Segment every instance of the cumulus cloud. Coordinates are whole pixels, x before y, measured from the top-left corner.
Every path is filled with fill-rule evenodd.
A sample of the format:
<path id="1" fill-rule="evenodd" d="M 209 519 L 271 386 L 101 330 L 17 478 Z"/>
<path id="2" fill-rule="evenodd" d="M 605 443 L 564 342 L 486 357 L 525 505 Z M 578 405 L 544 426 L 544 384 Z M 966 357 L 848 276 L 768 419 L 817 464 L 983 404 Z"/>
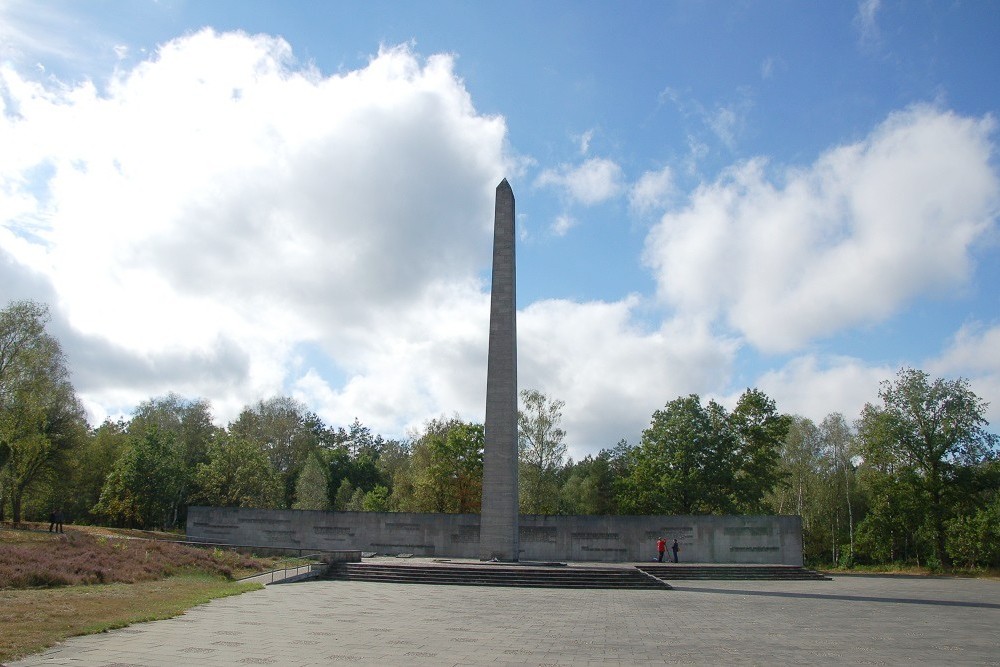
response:
<path id="1" fill-rule="evenodd" d="M 555 169 L 545 169 L 535 180 L 535 187 L 555 187 L 573 202 L 588 206 L 598 204 L 618 196 L 624 189 L 622 168 L 615 162 L 606 158 L 591 158 L 578 165 L 564 164 Z"/>
<path id="2" fill-rule="evenodd" d="M 994 122 L 991 117 L 970 118 L 924 106 L 893 114 L 863 141 L 829 150 L 807 168 L 787 168 L 769 177 L 764 160 L 753 160 L 733 166 L 720 180 L 698 187 L 684 209 L 666 214 L 647 238 L 644 260 L 655 273 L 661 298 L 673 307 L 726 323 L 759 349 L 769 352 L 793 351 L 813 340 L 858 324 L 879 321 L 895 313 L 918 295 L 946 293 L 964 285 L 972 267 L 971 246 L 993 227 L 1000 200 L 1000 185 L 992 164 Z"/>
<path id="3" fill-rule="evenodd" d="M 613 446 L 623 437 L 635 444 L 653 412 L 680 394 L 718 390 L 726 383 L 737 348 L 736 341 L 714 336 L 703 321 L 673 319 L 650 331 L 636 325 L 636 311 L 643 305 L 636 296 L 619 301 L 578 303 L 561 300 L 536 301 L 518 314 L 518 371 L 520 387 L 540 389 L 550 397 L 565 400 L 564 416 L 570 455 L 578 459 L 585 453 Z"/>
<path id="4" fill-rule="evenodd" d="M 839 411 L 850 421 L 856 420 L 866 402 L 877 402 L 880 382 L 893 378 L 898 369 L 888 366 L 870 365 L 860 359 L 842 356 L 823 356 L 808 354 L 793 359 L 780 368 L 763 373 L 756 381 L 756 386 L 774 399 L 782 412 L 801 415 L 819 422 L 828 414 Z M 738 398 L 737 394 L 727 398 L 727 404 L 733 406 Z"/>
<path id="5" fill-rule="evenodd" d="M 829 355 L 807 354 L 795 357 L 779 368 L 763 372 L 755 381 L 755 385 L 774 399 L 783 412 L 802 415 L 818 421 L 831 412 L 841 412 L 850 421 L 858 418 L 865 403 L 879 404 L 878 393 L 883 382 L 893 380 L 901 366 L 910 366 L 924 370 L 932 376 L 951 379 L 962 377 L 968 380 L 973 391 L 981 398 L 1000 396 L 1000 325 L 989 326 L 973 323 L 961 327 L 945 344 L 940 354 L 929 358 L 901 361 L 898 365 L 869 363 L 856 357 Z M 1000 423 L 1000 406 L 994 402 L 987 407 L 986 418 L 993 425 Z M 724 397 L 723 401 L 732 408 L 741 391 Z"/>
<path id="6" fill-rule="evenodd" d="M 1000 396 L 1000 325 L 989 326 L 976 322 L 967 324 L 959 329 L 939 356 L 928 361 L 923 368 L 928 372 L 937 377 L 963 377 L 968 379 L 974 392 L 982 398 L 995 397 Z M 995 428 L 1000 422 L 1000 403 L 993 399 L 987 410 L 987 419 Z"/>
<path id="7" fill-rule="evenodd" d="M 312 344 L 353 378 L 378 377 L 355 393 L 340 391 L 332 406 L 343 413 L 323 415 L 339 423 L 359 417 L 391 433 L 425 407 L 421 397 L 444 390 L 397 354 L 395 370 L 372 368 L 383 348 L 441 349 L 433 322 L 463 330 L 477 319 L 478 272 L 488 260 L 493 189 L 506 172 L 504 119 L 477 113 L 448 55 L 420 59 L 406 47 L 382 49 L 365 67 L 331 76 L 297 64 L 289 45 L 277 37 L 204 31 L 164 44 L 153 58 L 115 75 L 107 88 L 33 81 L 8 66 L 1 71 L 0 256 L 4 273 L 43 277 L 86 363 L 77 365 L 79 387 L 88 406 L 119 405 L 129 400 L 120 387 L 133 387 L 132 404 L 150 397 L 151 385 L 122 379 L 157 375 L 170 380 L 169 370 L 199 365 L 215 382 L 189 382 L 228 418 L 243 404 L 316 377 L 306 367 L 289 377 L 290 361 L 301 344 Z M 393 381 L 414 383 L 409 393 L 389 391 Z M 378 408 L 376 394 L 394 410 Z"/>

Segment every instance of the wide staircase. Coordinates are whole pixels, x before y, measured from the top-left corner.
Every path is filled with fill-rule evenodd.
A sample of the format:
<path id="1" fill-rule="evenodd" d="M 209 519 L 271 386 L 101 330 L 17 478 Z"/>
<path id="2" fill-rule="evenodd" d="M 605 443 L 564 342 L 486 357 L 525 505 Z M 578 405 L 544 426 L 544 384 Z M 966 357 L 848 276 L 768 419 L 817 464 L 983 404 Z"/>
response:
<path id="1" fill-rule="evenodd" d="M 640 570 L 659 579 L 670 581 L 693 580 L 766 580 L 777 581 L 800 580 L 831 580 L 831 578 L 813 570 L 798 566 L 774 565 L 701 565 L 675 564 L 644 564 L 635 566 Z"/>
<path id="2" fill-rule="evenodd" d="M 654 575 L 645 574 L 636 568 L 621 567 L 499 565 L 491 563 L 473 564 L 400 564 L 362 563 L 333 563 L 321 577 L 327 579 L 357 581 L 448 585 L 589 589 L 670 589 L 669 584 Z"/>

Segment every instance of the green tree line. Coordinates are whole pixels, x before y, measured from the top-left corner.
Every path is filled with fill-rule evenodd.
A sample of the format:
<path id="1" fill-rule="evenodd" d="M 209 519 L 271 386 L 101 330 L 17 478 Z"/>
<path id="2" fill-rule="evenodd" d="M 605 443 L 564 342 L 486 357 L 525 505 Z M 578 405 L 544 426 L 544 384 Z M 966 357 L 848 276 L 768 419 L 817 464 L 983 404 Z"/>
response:
<path id="1" fill-rule="evenodd" d="M 936 379 L 919 370 L 905 368 L 880 386 L 877 397 L 854 421 L 834 412 L 817 424 L 806 418 L 781 413 L 772 399 L 758 389 L 746 389 L 732 410 L 696 395 L 676 397 L 654 412 L 638 443 L 623 441 L 576 461 L 567 457 L 567 434 L 561 426 L 564 403 L 535 390 L 522 390 L 519 426 L 521 512 L 539 514 L 794 514 L 802 517 L 805 557 L 812 563 L 907 563 L 975 567 L 1000 566 L 1000 470 L 996 439 L 984 417 L 987 406 L 963 380 Z M 148 528 L 182 528 L 191 505 L 357 511 L 479 512 L 481 499 L 484 425 L 440 416 L 403 439 L 386 439 L 356 420 L 345 426 L 330 426 L 293 398 L 278 396 L 246 406 L 227 426 L 217 426 L 208 401 L 170 394 L 140 403 L 127 418 L 90 427 L 71 383 L 59 342 L 47 331 L 48 311 L 42 304 L 14 301 L 0 313 L 0 520 L 43 520 L 58 507 L 71 521 Z"/>

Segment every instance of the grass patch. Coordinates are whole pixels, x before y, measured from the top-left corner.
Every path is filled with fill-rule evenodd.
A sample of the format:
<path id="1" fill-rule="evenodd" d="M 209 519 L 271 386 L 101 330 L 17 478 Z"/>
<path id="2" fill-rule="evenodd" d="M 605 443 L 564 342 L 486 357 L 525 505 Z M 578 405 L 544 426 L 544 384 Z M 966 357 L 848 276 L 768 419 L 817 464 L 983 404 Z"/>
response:
<path id="1" fill-rule="evenodd" d="M 192 607 L 214 599 L 260 589 L 262 585 L 235 582 L 218 575 L 189 573 L 158 580 L 130 584 L 82 585 L 54 588 L 11 590 L 0 590 L 0 663 L 40 651 L 68 637 L 106 631 L 136 623 L 173 617 Z"/>
<path id="2" fill-rule="evenodd" d="M 66 638 L 123 627 L 134 623 L 169 618 L 212 599 L 259 589 L 262 585 L 238 582 L 234 579 L 282 567 L 289 558 L 258 558 L 223 549 L 195 547 L 155 538 L 144 531 L 125 531 L 95 527 L 72 527 L 64 534 L 48 533 L 46 524 L 40 531 L 37 526 L 20 526 L 17 530 L 0 527 L 0 664 L 44 649 Z"/>
<path id="3" fill-rule="evenodd" d="M 933 577 L 938 576 L 963 577 L 990 579 L 1000 579 L 1000 570 L 993 568 L 967 568 L 955 567 L 939 569 L 932 569 L 927 567 L 898 563 L 887 563 L 889 564 L 865 565 L 854 565 L 850 567 L 844 567 L 828 564 L 811 566 L 818 570 L 833 574 L 841 573 L 846 574 L 877 574 Z"/>

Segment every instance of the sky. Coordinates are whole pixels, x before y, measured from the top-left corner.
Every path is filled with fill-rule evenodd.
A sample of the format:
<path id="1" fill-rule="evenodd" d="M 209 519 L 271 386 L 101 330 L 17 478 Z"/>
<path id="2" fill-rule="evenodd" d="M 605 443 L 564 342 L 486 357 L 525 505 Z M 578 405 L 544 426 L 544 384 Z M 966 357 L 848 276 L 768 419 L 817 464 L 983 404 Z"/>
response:
<path id="1" fill-rule="evenodd" d="M 306 2 L 130 0 L 0 0 L 0 307 L 22 298 L 45 302 L 90 423 L 129 414 L 138 403 L 170 393 L 208 400 L 220 425 L 234 419 L 244 406 L 278 395 L 295 397 L 332 427 L 359 421 L 387 437 L 406 437 L 437 416 L 484 420 L 494 192 L 506 177 L 516 197 L 518 384 L 562 401 L 566 443 L 574 460 L 639 437 L 654 412 L 678 396 L 697 394 L 732 408 L 742 391 L 755 386 L 775 400 L 780 411 L 819 420 L 836 411 L 853 420 L 903 366 L 948 379 L 964 378 L 985 402 L 992 432 L 1000 421 L 1000 172 L 998 168 L 1000 4 L 991 1 L 731 2 Z"/>

